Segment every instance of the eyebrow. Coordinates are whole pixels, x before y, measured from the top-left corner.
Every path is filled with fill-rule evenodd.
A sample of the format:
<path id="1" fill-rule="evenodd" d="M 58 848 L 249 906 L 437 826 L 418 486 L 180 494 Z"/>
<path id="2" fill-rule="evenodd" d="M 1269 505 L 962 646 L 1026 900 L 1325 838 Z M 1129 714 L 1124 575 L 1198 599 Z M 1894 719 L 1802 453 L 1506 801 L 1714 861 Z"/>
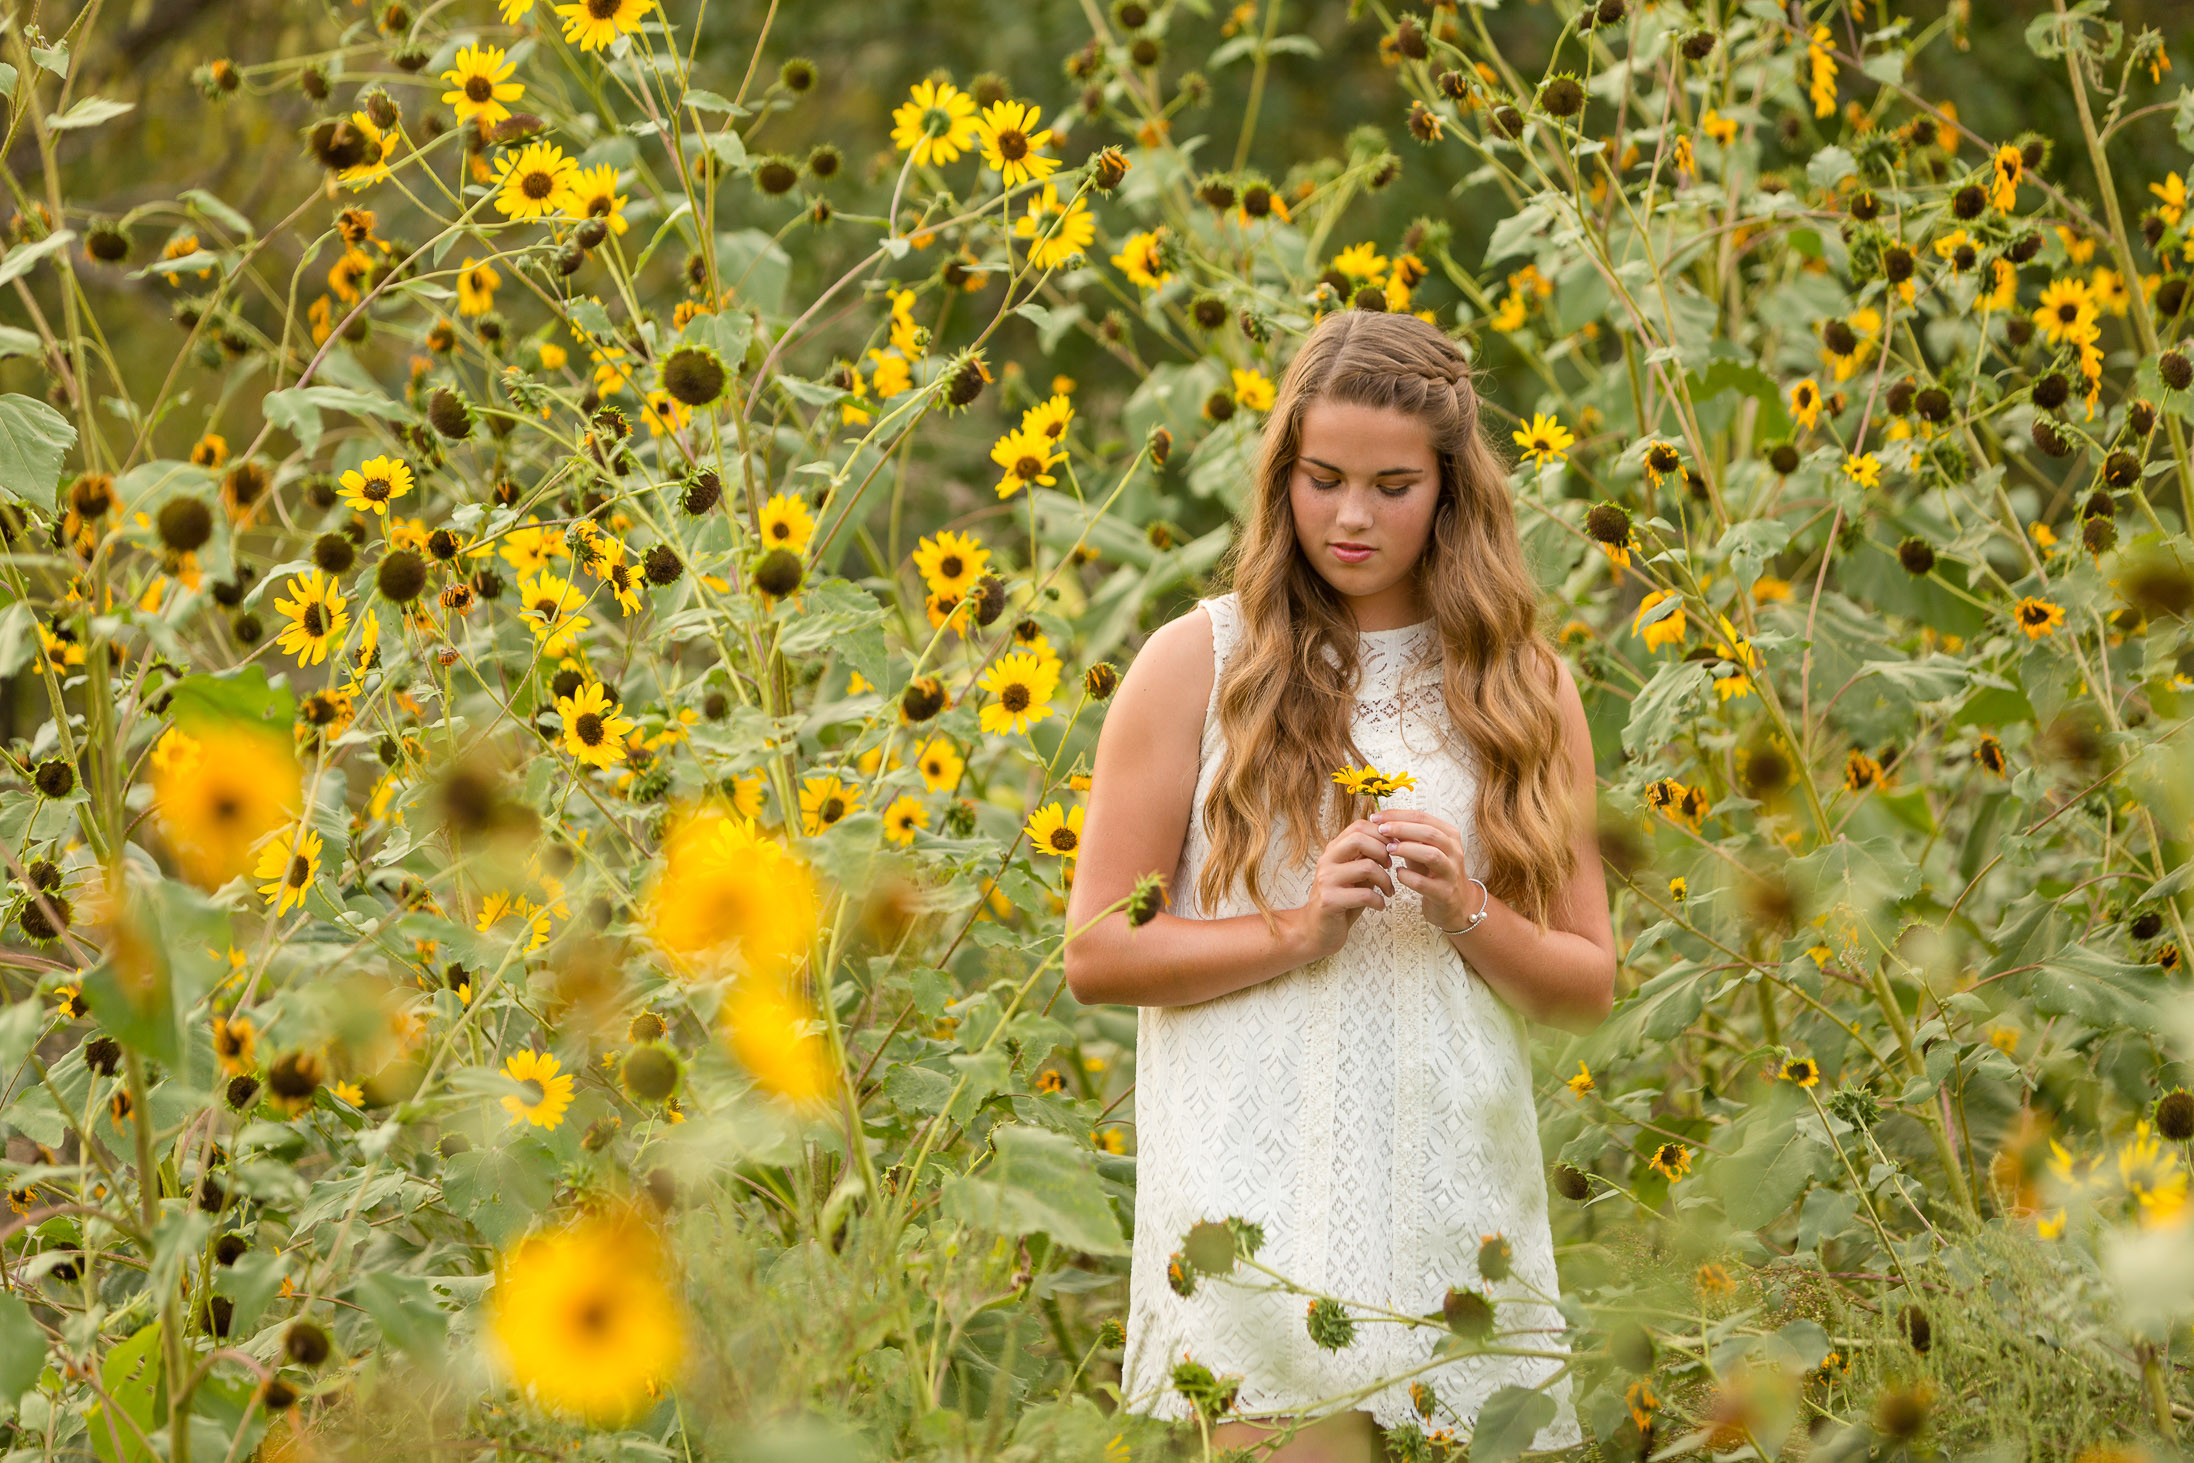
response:
<path id="1" fill-rule="evenodd" d="M 1424 469 L 1408 466 L 1398 466 L 1379 470 L 1374 476 L 1405 475 L 1421 475 Z M 1335 473 L 1345 473 L 1343 468 L 1320 459 L 1303 455 L 1301 460 L 1326 469 Z"/>

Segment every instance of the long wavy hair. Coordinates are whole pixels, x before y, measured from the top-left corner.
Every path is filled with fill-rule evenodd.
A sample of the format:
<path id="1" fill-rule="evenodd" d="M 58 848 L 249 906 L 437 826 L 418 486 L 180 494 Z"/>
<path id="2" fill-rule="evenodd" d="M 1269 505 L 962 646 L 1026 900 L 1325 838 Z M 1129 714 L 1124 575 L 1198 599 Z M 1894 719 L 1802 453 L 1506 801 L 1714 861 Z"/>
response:
<path id="1" fill-rule="evenodd" d="M 1271 913 L 1258 873 L 1277 822 L 1285 825 L 1289 861 L 1300 864 L 1368 807 L 1331 785 L 1334 770 L 1363 761 L 1349 733 L 1360 666 L 1357 629 L 1345 602 L 1299 548 L 1289 492 L 1306 408 L 1317 400 L 1402 411 L 1425 422 L 1439 465 L 1439 496 L 1428 544 L 1415 570 L 1420 594 L 1438 629 L 1445 706 L 1456 733 L 1476 756 L 1478 874 L 1491 891 L 1542 926 L 1574 867 L 1572 780 L 1562 755 L 1556 654 L 1538 628 L 1538 591 L 1524 562 L 1502 461 L 1482 437 L 1469 363 L 1440 330 L 1410 314 L 1344 309 L 1321 320 L 1284 373 L 1262 438 L 1250 503 L 1219 576 L 1239 597 L 1241 636 L 1218 684 L 1218 712 L 1228 751 L 1204 809 L 1211 849 L 1197 886 L 1207 909 L 1239 881 L 1261 912 Z"/>

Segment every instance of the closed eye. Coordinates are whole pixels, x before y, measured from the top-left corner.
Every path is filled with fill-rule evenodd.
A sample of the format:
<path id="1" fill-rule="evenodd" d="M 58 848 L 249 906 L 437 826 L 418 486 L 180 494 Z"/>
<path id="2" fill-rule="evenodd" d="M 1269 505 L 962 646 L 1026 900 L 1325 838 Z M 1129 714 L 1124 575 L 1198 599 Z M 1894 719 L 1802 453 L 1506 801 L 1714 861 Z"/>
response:
<path id="1" fill-rule="evenodd" d="M 1312 475 L 1310 479 L 1314 487 L 1323 490 L 1329 490 L 1339 486 L 1339 480 L 1324 480 Z"/>

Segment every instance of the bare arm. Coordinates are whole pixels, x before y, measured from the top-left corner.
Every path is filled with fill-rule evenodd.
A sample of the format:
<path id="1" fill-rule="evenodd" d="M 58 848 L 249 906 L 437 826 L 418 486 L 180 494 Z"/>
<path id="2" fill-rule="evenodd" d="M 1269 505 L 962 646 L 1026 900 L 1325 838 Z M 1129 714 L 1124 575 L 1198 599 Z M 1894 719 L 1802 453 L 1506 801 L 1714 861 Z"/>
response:
<path id="1" fill-rule="evenodd" d="M 1199 609 L 1160 628 L 1134 660 L 1109 710 L 1098 742 L 1078 864 L 1067 916 L 1068 928 L 1077 928 L 1126 896 L 1141 876 L 1155 872 L 1170 881 L 1178 865 L 1192 810 L 1204 716 L 1214 680 L 1212 630 L 1208 614 Z M 1276 910 L 1270 924 L 1259 914 L 1203 921 L 1162 912 L 1140 928 L 1130 928 L 1124 913 L 1109 914 L 1074 939 L 1065 950 L 1065 975 L 1076 1000 L 1091 1004 L 1182 1005 L 1203 1002 L 1282 974 L 1338 949 L 1363 908 L 1382 908 L 1393 886 L 1384 850 L 1368 822 L 1359 821 L 1326 846 L 1310 902 L 1298 909 Z M 1187 892 L 1168 889 L 1176 902 Z"/>
<path id="2" fill-rule="evenodd" d="M 1577 688 L 1566 664 L 1559 664 L 1562 736 L 1576 798 L 1571 842 L 1575 855 L 1575 869 L 1554 904 L 1545 930 L 1498 898 L 1486 898 L 1487 917 L 1466 933 L 1448 935 L 1449 942 L 1505 1001 L 1532 1019 L 1576 1031 L 1595 1027 L 1611 1011 L 1617 962 L 1597 834 L 1596 779 L 1589 729 Z M 1478 911 L 1481 896 L 1463 868 L 1458 833 L 1450 824 L 1417 811 L 1395 810 L 1374 814 L 1373 821 L 1389 832 L 1389 852 L 1408 861 L 1395 877 L 1423 896 L 1426 918 L 1446 929 L 1463 925 Z"/>

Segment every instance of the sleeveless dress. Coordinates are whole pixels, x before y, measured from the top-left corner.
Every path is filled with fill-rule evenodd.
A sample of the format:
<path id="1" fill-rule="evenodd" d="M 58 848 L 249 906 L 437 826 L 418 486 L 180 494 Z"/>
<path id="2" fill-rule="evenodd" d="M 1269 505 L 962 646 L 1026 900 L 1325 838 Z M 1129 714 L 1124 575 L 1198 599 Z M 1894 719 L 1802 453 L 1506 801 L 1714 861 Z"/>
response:
<path id="1" fill-rule="evenodd" d="M 1517 1282 L 1558 1295 L 1525 1022 L 1468 968 L 1452 944 L 1423 918 L 1418 895 L 1399 884 L 1385 911 L 1365 910 L 1339 952 L 1272 979 L 1196 1005 L 1140 1007 L 1136 1056 L 1137 1189 L 1122 1390 L 1129 1411 L 1181 1419 L 1193 1415 L 1170 1375 L 1184 1355 L 1240 1383 L 1237 1412 L 1282 1415 L 1425 1365 L 1445 1332 L 1357 1316 L 1354 1344 L 1327 1352 L 1309 1339 L 1304 1297 L 1247 1288 L 1269 1278 L 1244 1268 L 1179 1297 L 1168 1282 L 1167 1261 L 1195 1222 L 1238 1216 L 1264 1227 L 1259 1261 L 1300 1284 L 1355 1302 L 1420 1316 L 1439 1312 L 1448 1289 L 1483 1287 L 1496 1303 L 1496 1333 L 1508 1345 L 1562 1351 L 1563 1317 Z M 1457 826 L 1474 864 L 1475 761 L 1445 715 L 1435 630 L 1432 623 L 1362 634 L 1353 743 L 1382 773 L 1410 772 L 1417 785 L 1394 805 L 1432 810 Z M 1465 1356 L 1416 1375 L 1437 1394 L 1433 1420 L 1419 1419 L 1405 1380 L 1355 1402 L 1385 1428 L 1407 1423 L 1466 1436 L 1484 1400 L 1502 1385 L 1538 1385 L 1559 1366 L 1544 1358 Z M 1205 919 L 1255 913 L 1239 886 L 1209 909 L 1195 891 L 1210 846 L 1203 811 L 1225 751 L 1215 680 L 1206 715 L 1191 820 L 1171 892 L 1180 913 Z M 1274 909 L 1304 901 L 1316 858 L 1286 867 L 1283 830 L 1276 828 L 1261 870 Z M 1580 1442 L 1566 1376 L 1547 1389 L 1558 1410 L 1534 1442 L 1542 1450 Z M 1240 634 L 1236 598 L 1206 599 L 1219 674 Z M 1513 1247 L 1513 1277 L 1486 1286 L 1475 1266 L 1481 1238 L 1496 1233 Z"/>

